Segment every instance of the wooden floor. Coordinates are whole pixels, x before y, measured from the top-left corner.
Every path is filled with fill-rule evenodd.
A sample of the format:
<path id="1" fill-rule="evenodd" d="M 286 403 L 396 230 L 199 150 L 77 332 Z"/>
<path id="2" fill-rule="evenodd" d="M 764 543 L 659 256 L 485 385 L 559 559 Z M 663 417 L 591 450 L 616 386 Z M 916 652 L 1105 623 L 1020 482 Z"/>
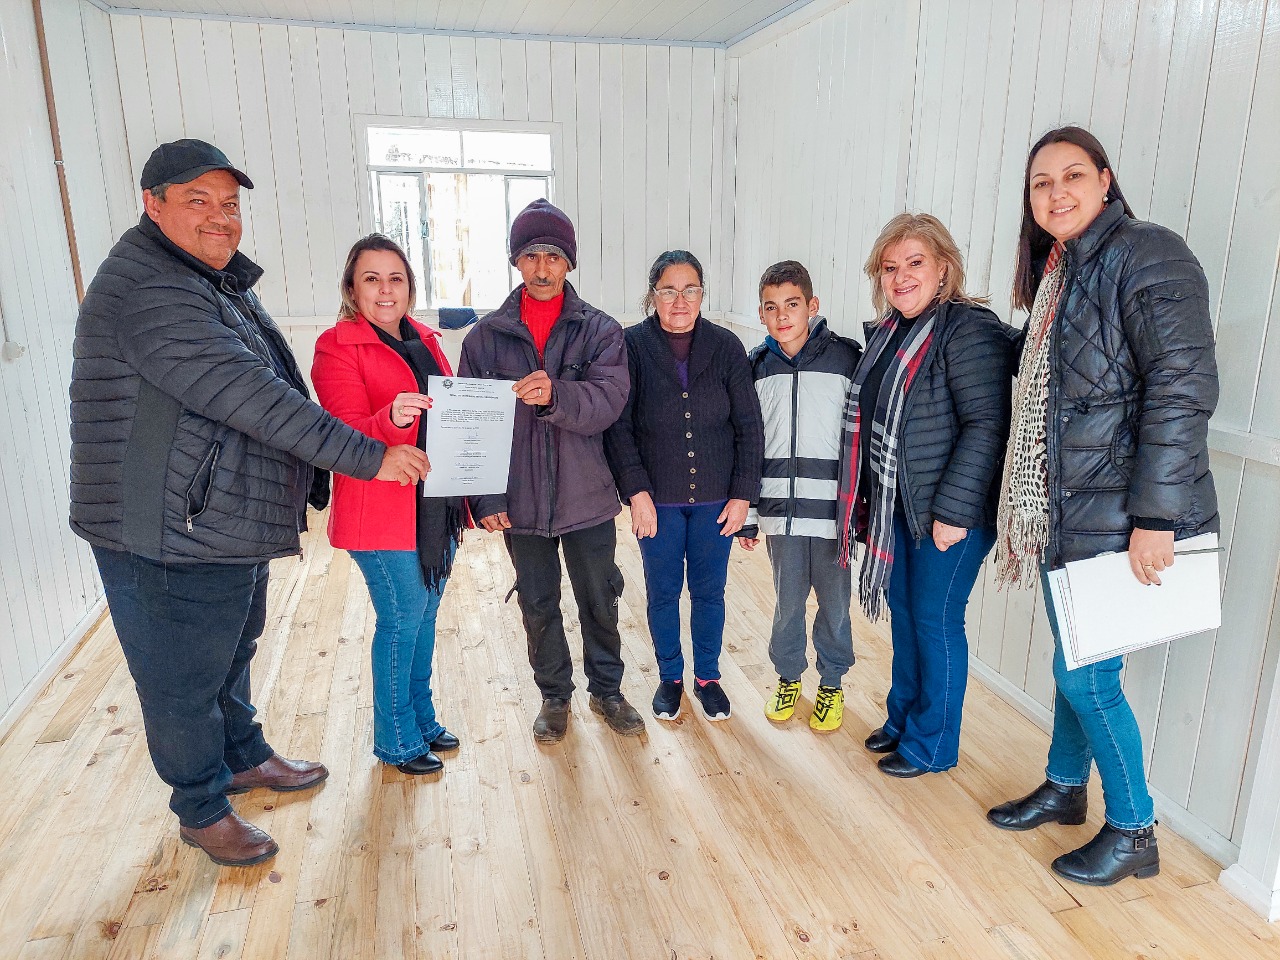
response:
<path id="1" fill-rule="evenodd" d="M 560 746 L 536 746 L 528 732 L 538 704 L 515 602 L 503 603 L 512 575 L 498 540 L 473 533 L 465 544 L 441 610 L 435 696 L 442 718 L 464 744 L 436 781 L 405 777 L 372 758 L 368 645 L 374 622 L 363 581 L 346 555 L 313 536 L 304 561 L 280 561 L 273 570 L 270 618 L 255 665 L 255 697 L 273 746 L 289 756 L 321 757 L 333 772 L 321 790 L 293 796 L 257 791 L 236 799 L 237 810 L 280 840 L 275 861 L 250 869 L 224 869 L 179 842 L 164 788 L 149 764 L 137 701 L 108 621 L 103 623 L 0 745 L 0 959 L 70 958 L 372 958 L 734 960 L 786 958 L 1280 958 L 1280 933 L 1233 900 L 1216 882 L 1218 866 L 1168 831 L 1161 832 L 1163 874 L 1101 890 L 1058 883 L 1045 864 L 1097 831 L 1101 804 L 1096 786 L 1089 826 L 1009 834 L 988 827 L 983 811 L 1039 782 L 1047 738 L 976 682 L 970 687 L 961 764 L 950 773 L 901 782 L 881 775 L 860 741 L 881 720 L 890 655 L 884 632 L 860 623 L 844 729 L 824 737 L 806 726 L 815 679 L 791 724 L 773 727 L 760 709 L 774 679 L 765 650 L 772 605 L 767 559 L 734 549 L 723 669 L 735 716 L 714 726 L 690 711 L 675 725 L 649 720 L 645 737 L 618 739 L 587 709 L 585 690 L 575 696 L 570 734 Z M 620 527 L 620 559 L 628 584 L 622 610 L 628 696 L 646 709 L 656 675 L 644 621 L 642 574 L 633 539 Z"/>

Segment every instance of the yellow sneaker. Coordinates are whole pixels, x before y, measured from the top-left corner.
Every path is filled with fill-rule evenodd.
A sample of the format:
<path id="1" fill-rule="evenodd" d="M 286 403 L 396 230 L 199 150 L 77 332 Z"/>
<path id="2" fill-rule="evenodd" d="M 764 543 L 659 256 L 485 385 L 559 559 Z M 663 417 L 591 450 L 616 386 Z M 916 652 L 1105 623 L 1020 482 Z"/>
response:
<path id="1" fill-rule="evenodd" d="M 837 687 L 820 686 L 816 695 L 814 709 L 810 717 L 809 724 L 812 729 L 825 732 L 837 730 L 842 725 L 844 702 L 844 695 L 842 689 Z"/>
<path id="2" fill-rule="evenodd" d="M 779 676 L 778 683 L 772 696 L 766 705 L 765 714 L 770 721 L 782 722 L 790 719 L 793 714 L 801 692 L 802 685 L 800 680 L 791 681 Z"/>

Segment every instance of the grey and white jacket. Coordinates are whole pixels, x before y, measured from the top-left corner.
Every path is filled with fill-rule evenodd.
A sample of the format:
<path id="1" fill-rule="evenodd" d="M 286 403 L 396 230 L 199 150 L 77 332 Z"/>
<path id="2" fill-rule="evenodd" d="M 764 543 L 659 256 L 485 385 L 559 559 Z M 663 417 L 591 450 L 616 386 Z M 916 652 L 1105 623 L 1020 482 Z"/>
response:
<path id="1" fill-rule="evenodd" d="M 809 338 L 794 358 L 787 357 L 771 336 L 749 354 L 755 388 L 760 401 L 765 431 L 765 455 L 760 500 L 748 518 L 748 525 L 755 521 L 764 535 L 788 535 L 835 539 L 842 417 L 847 394 L 862 350 L 859 344 L 829 331 L 825 317 L 812 318 Z"/>

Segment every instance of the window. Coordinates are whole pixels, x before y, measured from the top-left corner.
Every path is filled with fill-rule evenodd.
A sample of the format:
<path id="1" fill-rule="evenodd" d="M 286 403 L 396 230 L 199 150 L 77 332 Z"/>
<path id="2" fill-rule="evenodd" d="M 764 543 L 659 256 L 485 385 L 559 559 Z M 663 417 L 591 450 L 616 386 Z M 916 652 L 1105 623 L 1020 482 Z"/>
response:
<path id="1" fill-rule="evenodd" d="M 532 200 L 549 196 L 553 178 L 550 132 L 382 126 L 372 122 L 366 128 L 374 228 L 396 240 L 405 249 L 419 278 L 418 309 L 469 306 L 483 309 L 497 306 L 519 282 L 518 273 L 508 264 L 506 244 L 512 218 Z"/>

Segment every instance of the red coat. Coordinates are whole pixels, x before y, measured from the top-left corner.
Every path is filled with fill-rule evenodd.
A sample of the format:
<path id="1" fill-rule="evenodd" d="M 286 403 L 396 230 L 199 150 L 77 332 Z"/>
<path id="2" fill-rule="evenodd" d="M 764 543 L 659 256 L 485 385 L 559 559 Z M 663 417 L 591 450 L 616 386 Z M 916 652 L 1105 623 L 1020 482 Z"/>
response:
<path id="1" fill-rule="evenodd" d="M 380 340 L 371 324 L 360 315 L 354 321 L 340 320 L 317 339 L 311 377 L 320 404 L 333 415 L 363 433 L 391 445 L 416 443 L 417 421 L 405 428 L 396 427 L 390 419 L 390 405 L 397 394 L 419 390 L 412 369 L 398 354 Z M 416 485 L 402 486 L 396 481 L 362 480 L 336 474 L 328 527 L 329 542 L 336 548 L 351 550 L 416 550 Z M 445 376 L 453 373 L 439 344 L 439 333 L 409 318 Z"/>

